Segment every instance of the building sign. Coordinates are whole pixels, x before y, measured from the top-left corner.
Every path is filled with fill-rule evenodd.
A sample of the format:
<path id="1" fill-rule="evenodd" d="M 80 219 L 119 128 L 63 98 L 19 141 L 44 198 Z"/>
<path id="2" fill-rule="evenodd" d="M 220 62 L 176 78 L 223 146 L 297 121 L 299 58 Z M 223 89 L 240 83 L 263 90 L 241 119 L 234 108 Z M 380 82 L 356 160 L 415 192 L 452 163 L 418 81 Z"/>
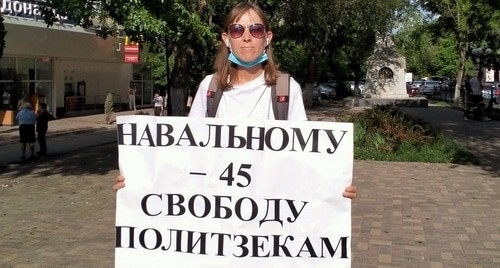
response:
<path id="1" fill-rule="evenodd" d="M 139 63 L 139 54 L 133 54 L 135 53 L 128 54 L 130 53 L 125 53 L 124 56 L 124 62 L 127 63 Z"/>
<path id="2" fill-rule="evenodd" d="M 23 1 L 7 0 L 2 0 L 1 5 L 0 12 L 5 15 L 23 17 L 36 19 L 36 18 L 41 16 L 41 9 L 39 4 L 28 2 Z M 54 13 L 57 19 L 62 22 L 69 23 L 69 20 L 67 16 L 62 16 L 58 14 L 57 10 L 53 10 Z"/>
<path id="3" fill-rule="evenodd" d="M 125 36 L 124 49 L 124 62 L 127 63 L 139 63 L 139 56 L 140 50 L 139 43 L 135 42 L 131 42 L 129 36 Z"/>
<path id="4" fill-rule="evenodd" d="M 136 45 L 127 45 L 127 44 L 123 47 L 125 48 L 124 51 L 126 53 L 137 53 L 135 54 L 139 53 L 139 45 L 135 44 Z"/>

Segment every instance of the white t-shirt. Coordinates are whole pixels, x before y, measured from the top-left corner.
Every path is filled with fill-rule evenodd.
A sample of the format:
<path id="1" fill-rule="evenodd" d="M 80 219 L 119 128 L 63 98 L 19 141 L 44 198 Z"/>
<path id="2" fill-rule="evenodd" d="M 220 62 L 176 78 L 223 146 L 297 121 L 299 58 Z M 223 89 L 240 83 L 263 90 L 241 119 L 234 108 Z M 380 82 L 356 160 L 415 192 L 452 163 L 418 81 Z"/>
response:
<path id="1" fill-rule="evenodd" d="M 230 90 L 224 92 L 218 107 L 215 118 L 225 118 L 238 119 L 242 118 L 259 120 L 266 119 L 275 119 L 272 107 L 271 96 L 271 87 L 265 84 L 264 74 L 253 80 L 243 84 L 236 85 Z M 289 105 L 288 120 L 307 120 L 307 116 L 304 107 L 301 88 L 299 84 L 292 78 L 290 80 Z M 209 85 L 213 75 L 207 75 L 201 82 L 193 101 L 189 116 L 192 117 L 207 117 L 207 93 Z"/>
<path id="2" fill-rule="evenodd" d="M 154 103 L 154 107 L 162 107 L 163 105 L 163 100 L 162 96 L 155 96 L 154 101 L 153 99 Z"/>
<path id="3" fill-rule="evenodd" d="M 472 90 L 472 94 L 475 95 L 482 95 L 481 81 L 476 77 L 474 77 L 470 79 L 470 86 Z"/>

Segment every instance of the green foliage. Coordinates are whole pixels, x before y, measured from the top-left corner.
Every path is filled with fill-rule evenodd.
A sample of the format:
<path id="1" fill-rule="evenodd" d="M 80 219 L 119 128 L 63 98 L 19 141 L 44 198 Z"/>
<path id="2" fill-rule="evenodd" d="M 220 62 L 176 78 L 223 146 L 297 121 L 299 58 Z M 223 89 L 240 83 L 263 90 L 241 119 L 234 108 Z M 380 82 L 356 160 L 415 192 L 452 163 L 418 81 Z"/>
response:
<path id="1" fill-rule="evenodd" d="M 354 154 L 356 159 L 384 161 L 434 162 L 438 163 L 468 163 L 477 164 L 478 160 L 448 137 L 431 128 L 429 125 L 419 120 L 415 120 L 399 110 L 391 106 L 376 106 L 372 109 L 366 110 L 362 112 L 345 116 L 342 121 L 354 123 Z"/>
<path id="2" fill-rule="evenodd" d="M 278 63 L 280 67 L 281 67 L 293 76 L 299 83 L 303 83 L 305 81 L 301 81 L 306 75 L 305 69 L 303 68 L 307 61 L 305 50 L 304 46 L 291 40 L 284 40 L 280 41 L 274 41 L 275 54 Z"/>
<path id="3" fill-rule="evenodd" d="M 169 63 L 173 76 L 171 88 L 177 90 L 195 88 L 203 76 L 209 72 L 219 41 L 220 26 L 229 9 L 240 1 L 234 0 L 216 0 L 210 1 L 188 0 L 105 0 L 94 6 L 88 4 L 96 1 L 64 0 L 46 0 L 44 18 L 49 24 L 53 22 L 52 9 L 57 9 L 70 17 L 84 27 L 90 27 L 96 20 L 100 26 L 98 34 L 104 37 L 111 35 L 129 35 L 134 41 L 148 42 L 152 46 L 151 54 L 160 54 L 146 57 L 152 68 L 157 84 L 163 84 L 166 76 L 165 65 Z M 308 1 L 304 0 L 292 1 L 265 0 L 257 2 L 268 14 L 275 36 L 273 43 L 281 69 L 287 70 L 299 81 L 303 83 L 316 81 L 318 76 L 325 80 L 363 78 L 365 71 L 364 63 L 372 51 L 376 33 L 388 33 L 401 15 L 401 11 L 406 5 L 406 0 L 366 1 L 358 0 L 352 1 L 330 0 Z M 177 99 L 185 94 L 171 94 L 171 102 L 185 103 L 185 99 Z M 165 58 L 165 47 L 170 55 L 168 63 L 160 64 Z"/>
<path id="4" fill-rule="evenodd" d="M 113 112 L 113 93 L 109 92 L 108 92 L 106 96 L 104 107 L 104 112 L 107 114 Z"/>
<path id="5" fill-rule="evenodd" d="M 436 70 L 435 74 L 439 75 L 439 76 L 448 78 L 455 77 L 456 73 L 459 68 L 458 64 L 459 62 L 459 55 L 455 52 L 458 50 L 458 46 L 457 42 L 454 38 L 446 37 L 444 38 L 440 38 L 435 52 L 433 65 L 434 65 Z"/>
<path id="6" fill-rule="evenodd" d="M 407 72 L 411 72 L 417 78 L 434 75 L 434 53 L 435 49 L 432 35 L 423 24 L 423 18 L 417 16 L 417 18 L 411 17 L 411 21 L 406 23 L 406 25 L 400 29 L 395 35 L 394 41 L 399 52 L 401 54 L 406 57 Z"/>
<path id="7" fill-rule="evenodd" d="M 440 0 L 424 1 L 414 1 L 416 5 L 397 30 L 395 41 L 397 46 L 406 58 L 408 72 L 412 72 L 417 77 L 437 75 L 454 79 L 462 79 L 462 70 L 466 73 L 472 74 L 474 69 L 471 59 L 470 49 L 479 46 L 500 48 L 500 27 L 498 27 L 500 19 L 499 2 L 484 0 L 477 1 L 473 0 L 462 0 L 456 1 Z M 425 10 L 424 14 L 421 8 Z"/>
<path id="8" fill-rule="evenodd" d="M 0 14 L 0 58 L 3 57 L 3 54 L 5 46 L 5 38 L 7 34 L 7 31 L 5 31 L 4 19 L 2 14 Z"/>

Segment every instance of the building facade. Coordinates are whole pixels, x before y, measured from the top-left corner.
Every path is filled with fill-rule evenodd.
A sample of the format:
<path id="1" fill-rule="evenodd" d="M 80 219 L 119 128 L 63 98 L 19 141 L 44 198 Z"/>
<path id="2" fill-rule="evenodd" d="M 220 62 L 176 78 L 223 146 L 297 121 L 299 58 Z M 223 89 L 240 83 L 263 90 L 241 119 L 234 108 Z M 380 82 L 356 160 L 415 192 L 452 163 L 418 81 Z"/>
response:
<path id="1" fill-rule="evenodd" d="M 0 94 L 4 97 L 0 109 L 13 108 L 18 104 L 9 103 L 9 95 L 15 94 L 19 86 L 15 86 L 16 76 L 22 89 L 32 100 L 34 95 L 38 102 L 45 102 L 53 115 L 59 116 L 75 116 L 92 113 L 100 113 L 108 92 L 114 93 L 114 103 L 123 103 L 126 109 L 128 101 L 127 89 L 130 82 L 134 83 L 137 91 L 136 96 L 137 107 L 150 106 L 153 94 L 153 83 L 149 69 L 140 63 L 124 63 L 124 38 L 109 37 L 105 39 L 97 36 L 94 31 L 75 26 L 71 24 L 59 23 L 49 27 L 40 19 L 37 5 L 21 1 L 2 0 L 1 11 L 7 33 L 4 54 L 0 61 Z"/>

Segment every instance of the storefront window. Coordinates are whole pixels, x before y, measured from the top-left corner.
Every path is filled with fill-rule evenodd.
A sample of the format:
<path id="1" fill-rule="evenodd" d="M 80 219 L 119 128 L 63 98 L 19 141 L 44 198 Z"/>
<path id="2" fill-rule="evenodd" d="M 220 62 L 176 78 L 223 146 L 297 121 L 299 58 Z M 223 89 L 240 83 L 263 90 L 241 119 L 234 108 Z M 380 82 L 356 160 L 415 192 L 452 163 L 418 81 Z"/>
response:
<path id="1" fill-rule="evenodd" d="M 142 72 L 143 66 L 140 64 L 134 64 L 133 67 L 133 80 L 142 80 L 143 78 Z"/>
<path id="2" fill-rule="evenodd" d="M 18 58 L 18 73 L 21 77 L 22 80 L 35 80 L 35 60 L 32 58 Z"/>
<path id="3" fill-rule="evenodd" d="M 4 58 L 0 58 L 0 80 L 13 80 L 14 78 L 15 71 L 16 69 L 15 58 L 7 57 L 2 57 Z"/>
<path id="4" fill-rule="evenodd" d="M 36 59 L 36 79 L 39 80 L 51 80 L 52 78 L 52 62 L 50 58 L 43 58 L 39 59 Z"/>
<path id="5" fill-rule="evenodd" d="M 150 104 L 152 103 L 153 95 L 154 95 L 153 90 L 153 85 L 151 80 L 144 80 L 143 83 L 143 94 L 145 97 L 146 99 L 146 96 L 151 96 L 146 100 L 148 101 L 144 104 Z"/>
<path id="6" fill-rule="evenodd" d="M 38 94 L 39 102 L 43 102 L 48 104 L 49 106 L 49 100 L 53 99 L 52 98 L 52 83 L 50 82 L 38 82 L 36 86 L 36 94 Z M 50 110 L 50 107 L 47 108 Z"/>
<path id="7" fill-rule="evenodd" d="M 150 68 L 148 68 L 143 65 L 139 64 L 134 64 L 133 69 L 133 82 L 136 87 L 136 105 L 146 105 L 152 103 L 153 93 L 153 84 L 151 78 L 152 77 Z"/>
<path id="8" fill-rule="evenodd" d="M 0 109 L 12 109 L 11 101 L 12 95 L 11 84 L 9 83 L 4 83 L 0 82 L 0 93 L 2 97 L 2 101 L 0 104 Z"/>
<path id="9" fill-rule="evenodd" d="M 143 80 L 147 80 L 151 81 L 152 79 L 152 74 L 150 68 L 144 68 L 143 71 Z"/>
<path id="10" fill-rule="evenodd" d="M 52 60 L 49 58 L 26 58 L 24 57 L 14 58 L 5 57 L 0 59 L 0 94 L 2 99 L 0 105 L 3 108 L 13 109 L 17 107 L 17 101 L 23 96 L 28 96 L 28 94 L 37 94 L 43 96 L 37 101 L 46 103 L 50 107 L 52 100 Z M 17 82 L 15 83 L 14 78 L 17 73 Z"/>

